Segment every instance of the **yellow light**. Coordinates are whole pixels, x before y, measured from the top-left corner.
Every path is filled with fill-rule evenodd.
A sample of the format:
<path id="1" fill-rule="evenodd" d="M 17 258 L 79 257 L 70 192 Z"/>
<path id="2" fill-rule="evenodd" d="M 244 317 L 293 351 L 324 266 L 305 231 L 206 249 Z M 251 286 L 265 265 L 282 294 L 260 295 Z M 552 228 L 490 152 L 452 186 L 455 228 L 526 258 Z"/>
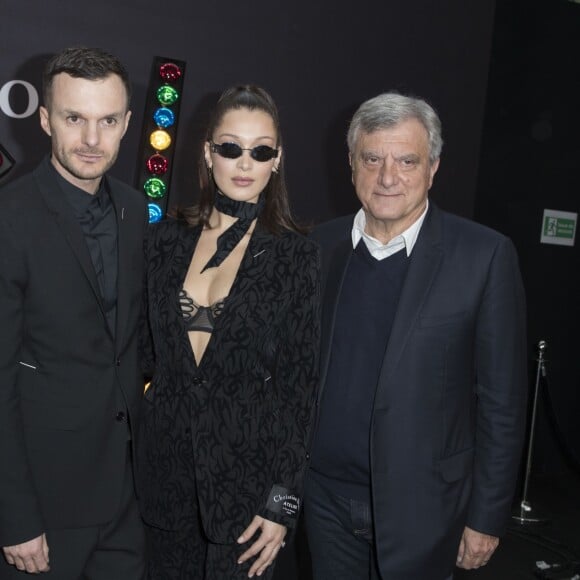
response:
<path id="1" fill-rule="evenodd" d="M 165 131 L 161 130 L 157 130 L 152 132 L 150 136 L 150 143 L 153 148 L 158 151 L 164 150 L 168 148 L 171 144 L 171 138 L 169 134 Z"/>

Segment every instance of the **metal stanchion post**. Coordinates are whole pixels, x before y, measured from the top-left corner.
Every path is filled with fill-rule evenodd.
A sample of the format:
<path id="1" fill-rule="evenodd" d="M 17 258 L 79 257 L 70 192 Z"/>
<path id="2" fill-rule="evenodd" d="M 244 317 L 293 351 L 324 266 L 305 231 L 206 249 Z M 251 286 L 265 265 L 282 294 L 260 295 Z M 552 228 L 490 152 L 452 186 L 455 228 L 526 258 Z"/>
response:
<path id="1" fill-rule="evenodd" d="M 521 524 L 534 523 L 544 523 L 548 521 L 546 518 L 539 516 L 533 508 L 528 500 L 528 489 L 531 470 L 533 452 L 533 448 L 539 389 L 541 376 L 546 376 L 545 359 L 545 353 L 547 346 L 546 341 L 540 340 L 537 346 L 538 350 L 536 376 L 531 417 L 530 422 L 529 438 L 527 450 L 527 457 L 522 497 L 512 517 L 516 521 Z"/>

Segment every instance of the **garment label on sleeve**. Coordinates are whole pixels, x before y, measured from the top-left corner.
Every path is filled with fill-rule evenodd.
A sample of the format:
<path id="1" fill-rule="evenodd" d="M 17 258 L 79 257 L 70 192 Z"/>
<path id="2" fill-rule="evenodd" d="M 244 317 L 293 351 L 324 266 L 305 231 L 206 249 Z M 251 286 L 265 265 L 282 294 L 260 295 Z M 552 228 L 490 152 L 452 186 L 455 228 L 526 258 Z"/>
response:
<path id="1" fill-rule="evenodd" d="M 296 516 L 300 507 L 300 498 L 282 486 L 276 485 L 272 487 L 266 508 L 275 513 L 284 514 L 288 516 Z"/>

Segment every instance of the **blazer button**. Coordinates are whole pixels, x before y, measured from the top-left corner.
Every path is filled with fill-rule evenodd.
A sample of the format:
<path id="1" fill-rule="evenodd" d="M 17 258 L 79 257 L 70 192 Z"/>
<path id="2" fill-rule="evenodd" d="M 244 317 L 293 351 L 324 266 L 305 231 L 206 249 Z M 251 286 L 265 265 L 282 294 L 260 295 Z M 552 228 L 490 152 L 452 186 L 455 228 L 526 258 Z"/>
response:
<path id="1" fill-rule="evenodd" d="M 127 421 L 126 420 L 126 414 L 123 412 L 121 411 L 117 413 L 116 417 L 116 421 L 121 422 Z"/>
<path id="2" fill-rule="evenodd" d="M 202 381 L 199 377 L 195 377 L 192 379 L 192 383 L 195 385 L 199 385 L 203 382 Z"/>
<path id="3" fill-rule="evenodd" d="M 121 364 L 120 359 L 116 359 L 115 363 L 118 368 Z"/>
<path id="4" fill-rule="evenodd" d="M 309 461 L 311 457 L 310 453 L 308 451 L 305 456 L 306 460 Z"/>

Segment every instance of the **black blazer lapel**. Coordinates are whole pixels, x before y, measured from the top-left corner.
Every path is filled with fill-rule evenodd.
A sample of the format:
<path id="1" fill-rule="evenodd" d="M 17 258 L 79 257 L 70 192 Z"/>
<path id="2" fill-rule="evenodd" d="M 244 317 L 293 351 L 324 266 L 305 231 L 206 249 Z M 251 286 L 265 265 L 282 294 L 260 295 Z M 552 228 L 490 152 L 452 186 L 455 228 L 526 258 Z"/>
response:
<path id="1" fill-rule="evenodd" d="M 272 252 L 272 247 L 273 235 L 257 226 L 256 229 L 252 234 L 227 299 L 225 308 L 222 316 L 220 316 L 215 326 L 227 323 L 228 313 L 230 309 L 237 310 L 236 303 L 246 300 L 248 290 L 259 281 L 263 279 L 263 273 L 268 267 L 272 268 L 272 260 L 276 260 Z"/>
<path id="2" fill-rule="evenodd" d="M 91 287 L 96 300 L 103 315 L 103 319 L 106 325 L 106 319 L 96 275 L 86 243 L 81 229 L 70 205 L 67 201 L 63 192 L 51 173 L 51 168 L 46 165 L 50 162 L 46 159 L 34 172 L 35 181 L 49 212 L 54 218 L 68 243 Z"/>
<path id="3" fill-rule="evenodd" d="M 167 314 L 176 327 L 183 329 L 183 337 L 184 343 L 189 344 L 187 337 L 187 333 L 182 324 L 178 324 L 177 321 L 181 316 L 179 297 L 181 291 L 200 235 L 202 230 L 201 226 L 192 227 L 186 226 L 176 228 L 177 235 L 170 247 L 169 253 L 164 256 L 164 262 L 160 267 L 160 271 L 156 272 L 155 279 L 159 285 L 160 280 L 165 280 L 165 291 L 167 295 L 172 297 L 169 301 L 169 311 Z"/>
<path id="4" fill-rule="evenodd" d="M 328 270 L 325 279 L 323 293 L 323 301 L 321 333 L 320 373 L 320 387 L 318 393 L 319 400 L 322 393 L 325 383 L 328 367 L 338 301 L 341 291 L 344 278 L 353 250 L 351 240 L 347 238 L 341 241 L 333 250 L 332 254 L 329 258 Z"/>
<path id="5" fill-rule="evenodd" d="M 443 255 L 441 247 L 441 230 L 440 217 L 436 208 L 432 204 L 412 252 L 408 272 L 403 286 L 384 359 L 379 380 L 375 406 L 381 407 L 381 396 L 387 394 L 385 387 L 389 384 L 389 378 L 407 344 L 411 332 L 417 320 L 418 315 L 427 296 L 440 265 Z"/>
<path id="6" fill-rule="evenodd" d="M 110 195 L 116 212 L 118 257 L 117 261 L 117 299 L 115 338 L 117 346 L 123 344 L 127 327 L 127 320 L 130 312 L 132 291 L 136 284 L 141 285 L 142 275 L 138 281 L 133 280 L 135 275 L 140 275 L 141 271 L 136 269 L 132 261 L 134 257 L 134 242 L 135 234 L 141 230 L 145 216 L 137 210 L 136 206 L 130 202 L 122 192 L 114 191 L 111 185 Z"/>

